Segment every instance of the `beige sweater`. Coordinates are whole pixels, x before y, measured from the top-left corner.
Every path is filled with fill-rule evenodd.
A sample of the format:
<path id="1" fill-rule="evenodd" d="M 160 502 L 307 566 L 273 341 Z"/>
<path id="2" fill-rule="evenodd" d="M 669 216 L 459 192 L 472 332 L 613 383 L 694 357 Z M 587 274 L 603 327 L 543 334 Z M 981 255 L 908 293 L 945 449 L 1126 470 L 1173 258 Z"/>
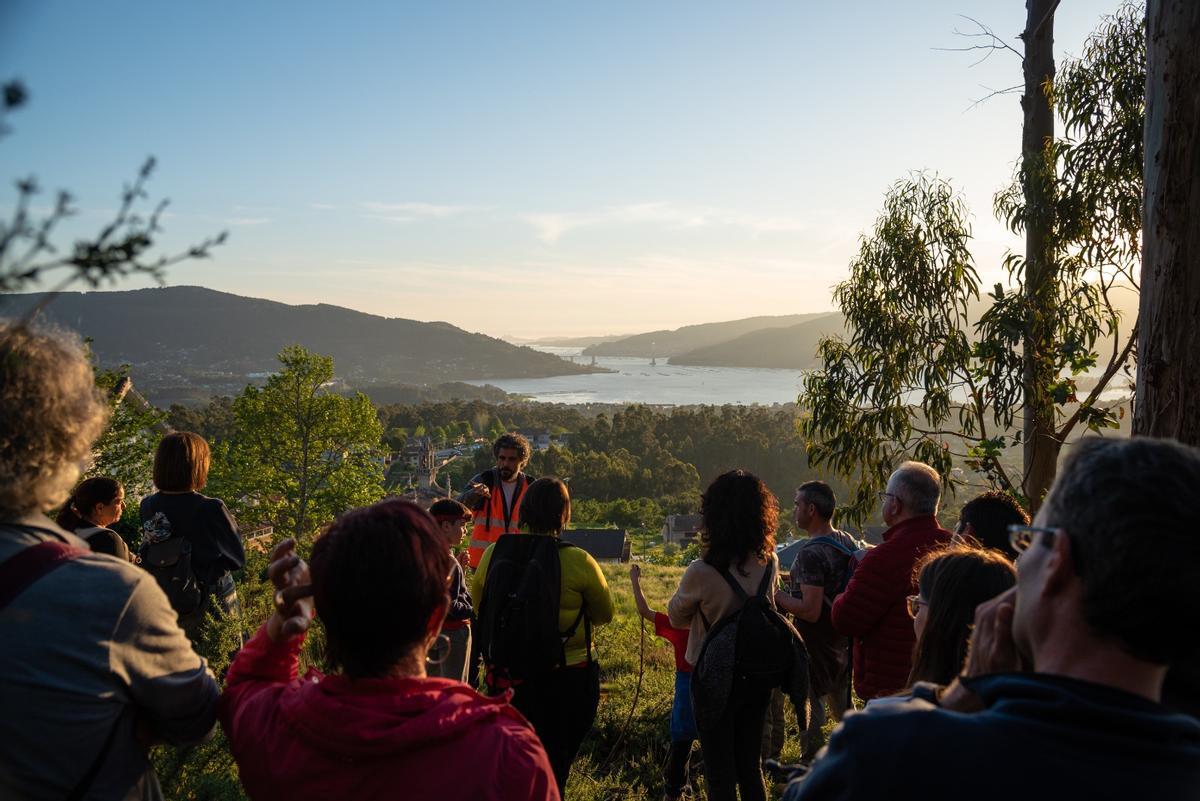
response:
<path id="1" fill-rule="evenodd" d="M 668 604 L 668 616 L 673 627 L 691 629 L 685 658 L 694 666 L 700 654 L 707 631 L 704 619 L 714 625 L 725 616 L 740 607 L 740 601 L 717 570 L 699 558 L 689 565 L 682 577 L 678 589 Z M 735 564 L 729 571 L 749 596 L 755 593 L 766 570 L 770 569 L 773 574 L 769 592 L 773 593 L 778 584 L 779 568 L 777 557 L 773 552 L 766 563 L 749 560 L 740 571 Z"/>

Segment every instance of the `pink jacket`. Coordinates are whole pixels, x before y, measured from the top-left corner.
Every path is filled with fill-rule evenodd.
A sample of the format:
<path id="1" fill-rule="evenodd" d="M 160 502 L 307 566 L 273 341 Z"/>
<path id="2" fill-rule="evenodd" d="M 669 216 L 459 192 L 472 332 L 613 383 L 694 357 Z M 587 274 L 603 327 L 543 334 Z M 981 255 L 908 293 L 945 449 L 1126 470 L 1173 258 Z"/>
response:
<path id="1" fill-rule="evenodd" d="M 325 676 L 314 670 L 298 679 L 298 656 L 304 637 L 273 644 L 263 627 L 246 645 L 231 664 L 218 712 L 247 793 L 255 801 L 295 801 L 337 799 L 409 799 L 493 801 L 561 801 L 545 751 L 532 728 L 504 697 L 486 698 L 462 683 L 440 678 L 351 679 L 342 675 Z"/>

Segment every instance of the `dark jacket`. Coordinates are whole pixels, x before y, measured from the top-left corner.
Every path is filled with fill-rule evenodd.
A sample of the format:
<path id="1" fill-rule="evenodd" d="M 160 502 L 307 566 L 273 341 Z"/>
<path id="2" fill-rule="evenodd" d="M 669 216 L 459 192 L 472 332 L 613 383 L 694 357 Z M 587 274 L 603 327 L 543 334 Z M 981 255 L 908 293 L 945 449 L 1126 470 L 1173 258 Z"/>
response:
<path id="1" fill-rule="evenodd" d="M 793 783 L 784 794 L 784 801 L 876 801 L 932 801 L 969 798 L 973 801 L 1051 801 L 1155 798 L 1182 801 L 1200 798 L 1200 722 L 1145 699 L 1109 687 L 1062 677 L 1037 674 L 999 674 L 970 680 L 969 685 L 984 700 L 985 710 L 972 714 L 949 712 L 921 699 L 875 707 L 847 716 L 806 778 Z"/>
<path id="2" fill-rule="evenodd" d="M 351 678 L 310 671 L 303 679 L 298 676 L 298 655 L 304 639 L 301 635 L 279 643 L 270 641 L 264 626 L 234 659 L 220 703 L 220 718 L 247 794 L 253 801 L 298 801 L 334 799 L 470 799 L 474 801 L 558 801 L 559 795 L 546 753 L 533 729 L 504 697 L 486 698 L 462 683 L 441 678 Z"/>
<path id="3" fill-rule="evenodd" d="M 166 517 L 174 534 L 183 535 L 192 545 L 192 571 L 210 592 L 224 573 L 239 570 L 245 565 L 245 555 L 242 540 L 235 521 L 223 501 L 197 493 L 167 494 L 157 492 L 141 500 L 140 513 L 144 527 L 152 522 L 155 515 L 161 513 Z"/>
<path id="4" fill-rule="evenodd" d="M 906 520 L 891 527 L 883 535 L 883 543 L 866 553 L 857 567 L 847 588 L 833 603 L 831 617 L 835 631 L 853 638 L 853 666 L 854 686 L 859 696 L 866 700 L 894 693 L 904 688 L 910 671 L 915 638 L 912 619 L 907 610 L 906 596 L 917 592 L 912 570 L 916 562 L 925 552 L 950 542 L 952 534 L 941 528 L 933 515 Z"/>
<path id="5" fill-rule="evenodd" d="M 447 622 L 469 622 L 473 614 L 473 607 L 472 600 L 461 565 L 455 560 L 450 576 L 449 592 L 450 604 L 446 618 Z"/>

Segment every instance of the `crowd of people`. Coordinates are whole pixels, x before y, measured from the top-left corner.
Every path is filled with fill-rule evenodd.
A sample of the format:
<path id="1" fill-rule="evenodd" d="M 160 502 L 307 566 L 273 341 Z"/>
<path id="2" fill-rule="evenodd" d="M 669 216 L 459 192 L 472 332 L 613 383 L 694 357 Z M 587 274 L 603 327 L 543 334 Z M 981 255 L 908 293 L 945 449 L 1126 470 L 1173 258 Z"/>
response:
<path id="1" fill-rule="evenodd" d="M 0 321 L 0 797 L 19 799 L 155 799 L 163 796 L 147 755 L 151 744 L 198 744 L 222 727 L 250 798 L 560 799 L 602 697 L 594 628 L 612 621 L 615 607 L 604 574 L 591 555 L 561 538 L 572 518 L 569 487 L 557 477 L 528 477 L 529 443 L 510 433 L 493 443 L 495 466 L 426 510 L 399 497 L 344 512 L 316 537 L 306 558 L 291 538 L 274 545 L 266 575 L 275 587 L 273 610 L 236 654 L 221 684 L 194 648 L 208 618 L 241 615 L 232 576 L 246 564 L 238 526 L 222 501 L 203 495 L 212 454 L 202 437 L 182 431 L 163 437 L 153 461 L 154 492 L 141 500 L 142 545 L 134 552 L 112 527 L 122 518 L 126 488 L 104 476 L 77 481 L 110 414 L 78 339 Z M 810 480 L 795 491 L 793 521 L 808 534 L 784 566 L 775 547 L 780 505 L 760 479 L 742 469 L 717 476 L 701 496 L 701 556 L 687 567 L 664 611 L 652 608 L 641 589 L 641 565 L 630 565 L 636 609 L 674 649 L 675 679 L 661 794 L 671 801 L 700 793 L 691 782 L 697 740 L 708 799 L 766 801 L 763 761 L 788 779 L 784 799 L 1124 797 L 1147 789 L 1165 798 L 1200 798 L 1200 721 L 1162 701 L 1168 667 L 1195 658 L 1200 632 L 1200 537 L 1189 506 L 1200 485 L 1200 450 L 1161 439 L 1089 438 L 1075 444 L 1034 520 L 1008 495 L 989 492 L 965 504 L 953 533 L 939 523 L 942 476 L 918 461 L 897 466 L 879 497 L 886 528 L 873 547 L 836 526 L 837 499 L 828 484 Z M 778 767 L 789 701 L 799 727 L 801 762 Z M 315 619 L 321 622 L 323 665 L 300 676 L 300 655 Z"/>

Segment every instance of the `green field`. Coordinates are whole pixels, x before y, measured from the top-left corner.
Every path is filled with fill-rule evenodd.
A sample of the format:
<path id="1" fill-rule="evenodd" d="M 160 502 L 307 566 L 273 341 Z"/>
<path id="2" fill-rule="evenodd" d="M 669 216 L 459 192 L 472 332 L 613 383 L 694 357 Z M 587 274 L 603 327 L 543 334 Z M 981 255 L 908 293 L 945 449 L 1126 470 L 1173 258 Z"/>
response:
<path id="1" fill-rule="evenodd" d="M 670 644 L 656 637 L 649 622 L 643 628 L 632 596 L 627 565 L 611 564 L 602 566 L 617 608 L 613 622 L 595 629 L 596 653 L 602 669 L 601 702 L 593 730 L 585 741 L 571 775 L 566 794 L 569 801 L 629 800 L 662 798 L 661 773 L 669 743 L 668 725 L 674 683 L 674 661 Z M 219 733 L 208 743 L 187 749 L 155 748 L 154 761 L 167 799 L 205 801 L 239 801 L 245 798 L 223 735 Z M 246 606 L 247 626 L 251 632 L 269 612 L 270 590 L 257 577 L 266 560 L 265 554 L 252 553 L 238 592 Z M 650 606 L 663 612 L 684 568 L 642 563 L 642 586 Z M 233 627 L 213 626 L 210 638 L 199 646 L 219 674 L 228 663 L 228 655 L 236 646 Z M 795 760 L 800 754 L 794 719 L 789 711 L 788 737 L 783 754 L 784 760 Z M 315 663 L 322 647 L 319 627 L 311 633 L 302 657 Z"/>

